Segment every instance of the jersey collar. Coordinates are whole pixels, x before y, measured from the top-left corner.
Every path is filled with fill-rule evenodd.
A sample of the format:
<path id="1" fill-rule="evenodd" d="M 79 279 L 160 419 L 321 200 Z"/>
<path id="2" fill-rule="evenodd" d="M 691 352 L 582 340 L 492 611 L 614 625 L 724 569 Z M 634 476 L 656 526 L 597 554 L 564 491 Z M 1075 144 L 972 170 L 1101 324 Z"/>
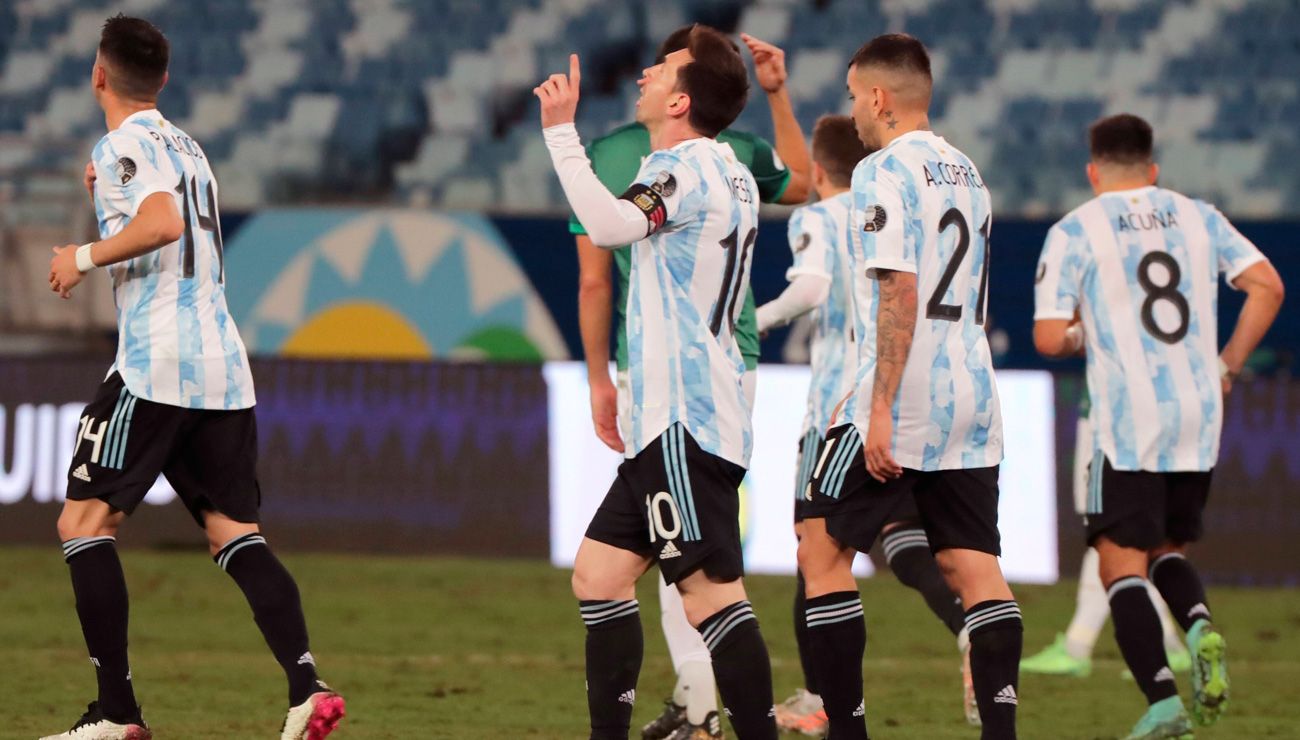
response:
<path id="1" fill-rule="evenodd" d="M 903 133 L 882 149 L 887 149 L 903 142 L 919 139 L 929 139 L 942 140 L 942 138 L 930 130 L 917 130 Z"/>
<path id="2" fill-rule="evenodd" d="M 1157 185 L 1149 185 L 1136 188 L 1121 190 L 1112 190 L 1102 193 L 1103 196 L 1114 195 L 1124 196 L 1145 193 L 1156 189 Z"/>
<path id="3" fill-rule="evenodd" d="M 164 120 L 162 114 L 156 108 L 152 108 L 135 112 L 124 119 L 119 127 L 120 128 L 132 122 L 139 121 L 143 121 L 147 119 L 155 119 L 159 121 Z"/>

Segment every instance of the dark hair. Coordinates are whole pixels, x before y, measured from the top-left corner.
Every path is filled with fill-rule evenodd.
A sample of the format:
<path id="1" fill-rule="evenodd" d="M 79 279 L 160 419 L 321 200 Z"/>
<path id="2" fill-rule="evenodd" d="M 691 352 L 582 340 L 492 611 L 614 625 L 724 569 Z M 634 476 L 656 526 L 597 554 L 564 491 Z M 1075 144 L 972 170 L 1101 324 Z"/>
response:
<path id="1" fill-rule="evenodd" d="M 893 70 L 916 73 L 924 76 L 926 80 L 932 80 L 930 58 L 927 50 L 923 43 L 911 35 L 900 33 L 894 33 L 877 36 L 860 47 L 851 60 L 849 66 L 878 66 Z"/>
<path id="2" fill-rule="evenodd" d="M 815 122 L 812 139 L 812 159 L 825 170 L 832 184 L 838 187 L 846 187 L 850 185 L 853 171 L 857 164 L 870 153 L 860 140 L 854 123 L 850 116 L 842 115 L 824 115 Z"/>
<path id="3" fill-rule="evenodd" d="M 1152 162 L 1153 146 L 1153 131 L 1151 126 L 1140 117 L 1130 114 L 1118 114 L 1097 120 L 1089 127 L 1089 142 L 1091 158 L 1095 161 L 1126 165 L 1146 164 Z"/>
<path id="4" fill-rule="evenodd" d="M 688 48 L 688 43 L 689 37 L 694 28 L 693 24 L 676 29 L 663 40 L 658 48 L 655 60 L 656 65 L 663 63 L 669 54 Z"/>
<path id="5" fill-rule="evenodd" d="M 688 118 L 691 128 L 707 137 L 714 137 L 734 122 L 745 106 L 749 89 L 748 73 L 736 45 L 716 29 L 696 24 L 689 34 L 687 46 L 693 60 L 678 70 L 676 89 L 689 95 L 691 100 Z"/>
<path id="6" fill-rule="evenodd" d="M 698 24 L 691 24 L 676 29 L 663 40 L 658 49 L 654 64 L 662 64 L 669 54 L 689 48 L 689 37 Z M 739 46 L 727 39 L 734 49 L 739 53 Z"/>
<path id="7" fill-rule="evenodd" d="M 107 65 L 109 83 L 116 93 L 130 99 L 141 100 L 154 100 L 163 87 L 169 62 L 169 42 L 157 27 L 145 20 L 119 14 L 108 19 L 103 27 L 98 51 Z"/>

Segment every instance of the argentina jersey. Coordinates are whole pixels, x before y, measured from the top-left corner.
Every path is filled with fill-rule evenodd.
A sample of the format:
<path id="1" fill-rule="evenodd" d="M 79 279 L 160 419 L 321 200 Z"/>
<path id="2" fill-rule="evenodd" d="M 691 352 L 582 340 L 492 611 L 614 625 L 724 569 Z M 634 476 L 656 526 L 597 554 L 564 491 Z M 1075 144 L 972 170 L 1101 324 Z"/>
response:
<path id="1" fill-rule="evenodd" d="M 785 276 L 792 281 L 800 274 L 818 275 L 831 281 L 827 298 L 814 312 L 810 356 L 811 380 L 803 434 L 814 431 L 821 437 L 825 435 L 838 402 L 851 390 L 857 366 L 857 349 L 854 336 L 850 290 L 851 279 L 848 249 L 851 193 L 846 192 L 794 210 L 788 224 L 789 245 L 793 253 L 793 264 Z"/>
<path id="2" fill-rule="evenodd" d="M 859 364 L 852 394 L 843 405 L 841 422 L 855 424 L 863 439 L 867 437 L 876 365 L 877 309 L 880 293 L 875 270 L 908 272 L 916 274 L 917 315 L 913 338 L 893 409 L 892 455 L 903 468 L 926 471 L 992 467 L 1002 460 L 1002 422 L 992 359 L 984 329 L 988 279 L 988 248 L 991 225 L 991 198 L 975 166 L 963 153 L 930 131 L 915 131 L 904 134 L 857 165 L 853 174 L 850 248 Z"/>
<path id="3" fill-rule="evenodd" d="M 755 181 L 728 145 L 699 137 L 649 155 L 628 193 L 642 189 L 641 206 L 649 205 L 650 235 L 632 245 L 627 305 L 628 379 L 630 418 L 628 457 L 633 457 L 674 424 L 681 421 L 703 450 L 747 468 L 752 442 L 750 413 L 742 383 L 745 365 L 734 335 L 734 326 L 745 299 L 757 226 L 758 200 Z M 644 190 L 652 190 L 659 199 L 645 198 Z"/>
<path id="4" fill-rule="evenodd" d="M 156 193 L 169 193 L 185 223 L 181 239 L 144 255 L 109 266 L 117 309 L 119 340 L 113 370 L 119 373 L 131 394 L 158 403 L 193 409 L 232 410 L 253 407 L 255 399 L 246 351 L 226 305 L 221 235 L 217 205 L 218 186 L 199 144 L 153 109 L 135 113 L 98 142 L 91 155 L 95 171 L 94 200 L 101 239 L 110 237 L 124 229 L 147 197 Z"/>
<path id="5" fill-rule="evenodd" d="M 1080 312 L 1086 340 L 1087 379 L 1095 444 L 1116 470 L 1163 472 L 1211 470 L 1217 460 L 1222 420 L 1222 395 L 1218 362 L 1217 293 L 1219 275 L 1230 281 L 1265 257 L 1212 206 L 1169 190 L 1150 186 L 1133 190 L 1104 193 L 1069 214 L 1050 229 L 1038 267 L 1035 319 L 1069 319 Z"/>

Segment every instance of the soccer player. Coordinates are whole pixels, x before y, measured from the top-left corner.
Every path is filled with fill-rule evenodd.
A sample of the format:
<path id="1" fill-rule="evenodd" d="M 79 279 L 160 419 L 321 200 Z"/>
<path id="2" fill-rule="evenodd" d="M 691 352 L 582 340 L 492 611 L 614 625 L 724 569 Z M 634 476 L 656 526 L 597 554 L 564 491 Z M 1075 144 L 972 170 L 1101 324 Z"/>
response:
<path id="1" fill-rule="evenodd" d="M 1095 548 L 1088 546 L 1082 559 L 1074 613 L 1065 632 L 1058 635 L 1053 643 L 1034 655 L 1023 659 L 1020 666 L 1022 672 L 1083 677 L 1091 673 L 1091 653 L 1110 614 L 1106 591 L 1100 580 L 1098 555 Z M 1082 517 L 1086 512 L 1088 468 L 1092 461 L 1093 437 L 1089 418 L 1091 405 L 1086 393 L 1080 404 L 1080 415 L 1076 428 L 1076 444 L 1074 466 L 1073 489 L 1076 512 Z M 1153 585 L 1147 582 L 1147 590 L 1159 614 L 1166 655 L 1171 669 L 1177 672 L 1188 672 L 1191 668 L 1191 657 L 1178 632 L 1168 608 Z M 1126 669 L 1122 675 L 1132 679 L 1132 673 Z"/>
<path id="2" fill-rule="evenodd" d="M 632 251 L 625 249 L 607 250 L 594 246 L 575 215 L 570 220 L 570 231 L 575 234 L 579 259 L 579 323 L 588 372 L 593 421 L 597 436 L 614 451 L 624 453 L 623 439 L 631 425 L 628 382 L 626 303 Z M 808 198 L 810 175 L 809 155 L 785 85 L 784 51 L 753 37 L 741 35 L 754 58 L 757 81 L 767 94 L 776 136 L 776 148 L 758 136 L 725 128 L 716 139 L 729 145 L 755 178 L 761 202 L 802 203 Z M 686 618 L 677 589 L 659 580 L 661 623 L 678 681 L 661 715 L 642 728 L 643 739 L 709 737 L 717 702 L 708 648 Z M 586 149 L 594 170 L 607 190 L 620 194 L 633 182 L 643 159 L 651 153 L 649 132 L 639 120 L 594 140 Z M 752 405 L 759 352 L 752 291 L 746 283 L 742 310 L 736 325 L 736 338 L 746 365 L 746 391 Z M 668 54 L 685 48 L 692 26 L 686 26 L 673 32 L 661 43 L 655 63 L 660 64 Z M 616 351 L 617 385 L 608 371 L 611 303 L 616 321 Z M 611 261 L 617 272 L 617 285 L 612 278 Z"/>
<path id="3" fill-rule="evenodd" d="M 578 57 L 572 56 L 570 75 L 556 74 L 538 86 L 544 134 L 568 201 L 594 244 L 608 249 L 632 243 L 627 305 L 630 424 L 624 462 L 576 555 L 573 585 L 587 629 L 587 684 L 592 738 L 627 738 L 642 655 L 642 635 L 635 581 L 657 561 L 665 582 L 678 585 L 689 622 L 699 629 L 710 651 L 715 678 L 732 725 L 741 738 L 775 738 L 770 667 L 756 617 L 744 594 L 737 488 L 744 476 L 752 444 L 750 408 L 743 386 L 745 367 L 734 333 L 757 231 L 758 196 L 754 177 L 716 137 L 743 110 L 748 88 L 747 74 L 737 48 L 716 30 L 696 25 L 685 46 L 643 73 L 637 116 L 649 132 L 653 151 L 621 198 L 609 193 L 592 170 L 573 124 L 579 81 Z"/>
<path id="4" fill-rule="evenodd" d="M 71 578 L 82 630 L 98 679 L 98 697 L 70 731 L 52 737 L 80 740 L 141 740 L 151 736 L 134 695 L 127 652 L 128 594 L 115 543 L 116 530 L 142 500 L 160 473 L 166 476 L 206 535 L 214 560 L 241 588 L 271 651 L 287 675 L 289 709 L 282 731 L 282 739 L 324 738 L 344 716 L 344 700 L 318 679 L 297 586 L 259 532 L 258 513 L 261 495 L 256 473 L 257 445 L 253 385 L 245 349 L 226 306 L 216 181 L 200 145 L 156 110 L 156 99 L 167 79 L 169 43 L 161 32 L 145 20 L 118 15 L 105 22 L 92 75 L 93 92 L 105 115 L 108 132 L 95 147 L 84 177 L 97 211 L 101 241 L 55 249 L 49 277 L 51 289 L 66 299 L 89 272 L 106 267 L 114 284 L 119 336 L 116 361 L 81 419 L 58 530 Z"/>
<path id="5" fill-rule="evenodd" d="M 1099 554 L 1101 580 L 1106 587 L 1119 648 L 1150 706 L 1127 737 L 1134 739 L 1180 738 L 1193 732 L 1161 644 L 1159 620 L 1145 587 L 1149 577 L 1186 633 L 1192 658 L 1193 717 L 1198 725 L 1211 725 L 1225 708 L 1229 690 L 1223 635 L 1214 627 L 1203 584 L 1184 554 L 1203 532 L 1202 517 L 1219 448 L 1224 394 L 1277 315 L 1285 292 L 1279 277 L 1267 259 L 1211 205 L 1156 186 L 1159 169 L 1153 160 L 1152 127 L 1136 116 L 1123 114 L 1097 120 L 1089 130 L 1091 160 L 1086 171 L 1096 197 L 1067 215 L 1050 229 L 1038 268 L 1034 333 L 1037 350 L 1050 357 L 1069 356 L 1086 344 L 1088 390 L 1092 400 L 1093 451 L 1086 519 L 1088 542 Z M 1248 294 L 1233 335 L 1220 353 L 1217 338 L 1217 278 Z"/>
<path id="6" fill-rule="evenodd" d="M 997 528 L 998 468 L 1002 455 L 1001 417 L 990 351 L 984 330 L 991 203 L 976 166 L 957 148 L 929 130 L 928 111 L 932 87 L 929 55 L 921 41 L 904 34 L 887 34 L 867 42 L 853 55 L 847 74 L 854 123 L 865 146 L 880 149 L 857 166 L 852 177 L 851 247 L 853 291 L 860 360 L 853 391 L 842 403 L 818 455 L 806 497 L 799 563 L 806 585 L 806 622 L 811 660 L 835 740 L 866 738 L 862 664 L 865 642 L 863 611 L 851 570 L 854 550 L 870 546 L 899 502 L 913 496 L 928 543 L 950 585 L 964 603 L 974 690 L 986 740 L 1014 738 L 1022 628 L 1020 612 L 999 568 L 1000 536 Z"/>
<path id="7" fill-rule="evenodd" d="M 793 211 L 787 230 L 794 263 L 785 275 L 791 283 L 780 296 L 757 309 L 758 328 L 762 334 L 815 310 L 811 350 L 811 381 L 796 478 L 794 514 L 796 536 L 802 537 L 804 496 L 816 459 L 816 455 L 837 404 L 851 389 L 856 376 L 858 352 L 853 330 L 849 241 L 850 185 L 854 167 L 868 155 L 849 116 L 827 115 L 817 121 L 812 136 L 813 182 L 820 201 Z M 904 584 L 920 591 L 931 608 L 958 639 L 960 651 L 965 652 L 964 612 L 937 567 L 911 497 L 906 497 L 884 527 L 883 547 L 891 569 Z M 825 734 L 827 719 L 809 656 L 805 610 L 804 579 L 798 576 L 794 606 L 796 636 L 806 685 L 777 707 L 777 726 L 807 734 Z M 967 718 L 978 724 L 978 713 L 970 690 L 964 693 Z"/>

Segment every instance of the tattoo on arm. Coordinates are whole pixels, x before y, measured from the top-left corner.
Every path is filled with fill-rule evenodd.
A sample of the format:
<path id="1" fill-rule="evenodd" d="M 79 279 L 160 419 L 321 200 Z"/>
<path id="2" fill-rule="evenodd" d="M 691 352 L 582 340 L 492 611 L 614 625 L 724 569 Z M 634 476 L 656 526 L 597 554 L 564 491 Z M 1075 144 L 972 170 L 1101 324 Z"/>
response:
<path id="1" fill-rule="evenodd" d="M 910 273 L 880 270 L 877 277 L 880 295 L 877 311 L 877 355 L 872 404 L 873 408 L 892 409 L 900 384 L 914 335 L 917 311 L 916 277 Z"/>

